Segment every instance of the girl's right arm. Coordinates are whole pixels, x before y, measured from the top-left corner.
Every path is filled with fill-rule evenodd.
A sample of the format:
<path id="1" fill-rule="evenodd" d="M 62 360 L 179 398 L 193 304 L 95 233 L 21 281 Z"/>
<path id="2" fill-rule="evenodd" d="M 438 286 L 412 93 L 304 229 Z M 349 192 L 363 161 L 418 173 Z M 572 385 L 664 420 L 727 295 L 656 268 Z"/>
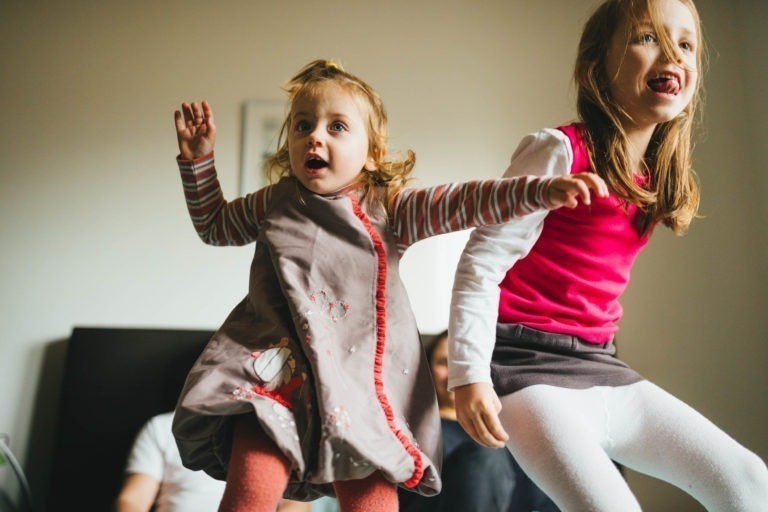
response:
<path id="1" fill-rule="evenodd" d="M 174 116 L 180 154 L 177 160 L 181 176 L 187 206 L 196 231 L 203 241 L 212 245 L 244 245 L 257 240 L 259 223 L 263 218 L 269 200 L 271 188 L 267 187 L 245 197 L 229 202 L 224 200 L 214 164 L 213 151 L 215 143 L 216 130 L 212 110 L 209 104 L 204 101 L 201 108 L 197 103 L 182 103 L 182 111 L 176 111 Z"/>
<path id="2" fill-rule="evenodd" d="M 500 403 L 491 385 L 490 364 L 495 338 L 499 299 L 499 284 L 513 264 L 526 255 L 539 237 L 547 211 L 542 209 L 512 222 L 475 228 L 458 263 L 453 289 L 449 325 L 449 367 L 448 386 L 455 391 L 457 416 L 464 429 L 479 443 L 486 446 L 501 447 L 507 438 L 498 420 Z M 558 130 L 546 129 L 524 138 L 512 157 L 512 161 L 504 176 L 509 177 L 528 175 L 552 177 L 569 175 L 573 158 L 570 143 L 566 136 Z"/>
<path id="3" fill-rule="evenodd" d="M 244 197 L 228 202 L 224 199 L 215 168 L 213 152 L 198 159 L 190 161 L 178 159 L 178 163 L 188 210 L 194 226 L 201 239 L 208 244 L 218 246 L 236 246 L 245 245 L 256 240 L 259 232 L 259 226 L 264 217 L 270 199 L 272 187 L 266 187 Z"/>

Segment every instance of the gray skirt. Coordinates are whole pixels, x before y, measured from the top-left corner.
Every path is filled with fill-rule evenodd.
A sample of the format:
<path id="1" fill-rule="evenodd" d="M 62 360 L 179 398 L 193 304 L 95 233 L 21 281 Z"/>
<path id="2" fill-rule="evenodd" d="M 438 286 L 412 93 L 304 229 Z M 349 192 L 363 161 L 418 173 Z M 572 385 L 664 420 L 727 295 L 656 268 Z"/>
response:
<path id="1" fill-rule="evenodd" d="M 616 357 L 616 348 L 613 341 L 601 344 L 585 342 L 576 336 L 543 332 L 518 324 L 506 324 L 498 323 L 497 328 L 497 338 L 491 365 L 491 375 L 495 390 L 499 396 L 507 395 L 529 386 L 543 384 L 566 388 L 581 389 L 597 386 L 620 386 L 634 383 L 643 380 L 642 376 Z"/>

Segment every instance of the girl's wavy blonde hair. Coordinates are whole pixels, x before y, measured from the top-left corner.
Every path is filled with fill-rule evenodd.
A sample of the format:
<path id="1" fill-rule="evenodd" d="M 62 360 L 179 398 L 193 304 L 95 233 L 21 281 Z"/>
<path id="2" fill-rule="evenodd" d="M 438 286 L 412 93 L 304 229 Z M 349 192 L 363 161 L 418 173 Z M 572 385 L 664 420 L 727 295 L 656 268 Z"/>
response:
<path id="1" fill-rule="evenodd" d="M 387 159 L 388 123 L 386 111 L 379 95 L 366 82 L 345 70 L 337 63 L 327 60 L 314 60 L 307 65 L 282 87 L 288 93 L 289 107 L 299 97 L 306 94 L 313 94 L 320 84 L 332 81 L 342 87 L 367 107 L 368 118 L 367 129 L 369 145 L 369 154 L 374 160 L 376 170 L 361 169 L 361 182 L 365 188 L 364 197 L 384 199 L 387 204 L 395 193 L 404 187 L 415 164 L 415 154 L 410 149 L 402 159 Z M 266 161 L 267 174 L 271 182 L 292 174 L 290 163 L 287 136 L 293 120 L 290 110 L 280 130 L 277 145 L 277 152 Z M 376 187 L 384 187 L 386 197 L 382 198 L 373 192 Z"/>
<path id="2" fill-rule="evenodd" d="M 635 26 L 644 18 L 649 18 L 657 35 L 662 50 L 669 60 L 677 61 L 675 45 L 660 22 L 655 0 L 607 0 L 597 8 L 585 25 L 579 45 L 574 75 L 577 92 L 577 109 L 579 117 L 586 127 L 585 134 L 591 162 L 597 173 L 605 180 L 612 191 L 627 202 L 638 205 L 644 213 L 641 229 L 646 232 L 659 221 L 677 234 L 683 234 L 697 213 L 699 202 L 699 189 L 696 176 L 692 168 L 692 132 L 698 107 L 702 100 L 701 78 L 706 59 L 699 15 L 692 0 L 678 0 L 691 11 L 696 27 L 698 40 L 695 46 L 697 81 L 692 100 L 677 117 L 656 127 L 644 159 L 645 171 L 650 178 L 644 188 L 634 181 L 629 155 L 629 142 L 621 121 L 631 118 L 623 108 L 611 98 L 609 86 L 611 77 L 607 76 L 606 57 L 611 39 L 625 20 L 630 28 Z M 626 46 L 630 44 L 632 34 L 630 29 L 626 35 Z"/>

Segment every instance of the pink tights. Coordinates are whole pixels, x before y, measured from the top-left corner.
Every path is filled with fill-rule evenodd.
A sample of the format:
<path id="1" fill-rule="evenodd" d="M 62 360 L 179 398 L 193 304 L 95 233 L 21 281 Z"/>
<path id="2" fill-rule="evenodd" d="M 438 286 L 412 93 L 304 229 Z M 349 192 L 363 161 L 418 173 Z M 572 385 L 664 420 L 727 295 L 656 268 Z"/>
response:
<path id="1" fill-rule="evenodd" d="M 288 481 L 290 470 L 290 463 L 273 441 L 262 430 L 254 417 L 246 417 L 236 423 L 225 491 L 218 512 L 275 512 Z M 396 486 L 377 472 L 363 479 L 358 480 L 338 481 L 333 484 L 342 512 L 363 512 L 367 511 L 396 512 L 398 508 Z"/>

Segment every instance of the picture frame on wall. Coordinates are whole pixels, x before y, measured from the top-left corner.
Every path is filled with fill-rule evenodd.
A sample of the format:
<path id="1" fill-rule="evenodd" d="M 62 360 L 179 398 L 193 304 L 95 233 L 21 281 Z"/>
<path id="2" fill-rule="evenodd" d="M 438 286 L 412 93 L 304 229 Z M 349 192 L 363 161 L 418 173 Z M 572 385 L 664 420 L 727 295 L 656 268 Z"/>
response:
<path id="1" fill-rule="evenodd" d="M 242 103 L 241 134 L 241 147 L 239 192 L 241 196 L 255 191 L 267 185 L 268 181 L 266 175 L 265 161 L 276 152 L 279 132 L 285 117 L 285 102 L 278 100 L 249 100 Z"/>

